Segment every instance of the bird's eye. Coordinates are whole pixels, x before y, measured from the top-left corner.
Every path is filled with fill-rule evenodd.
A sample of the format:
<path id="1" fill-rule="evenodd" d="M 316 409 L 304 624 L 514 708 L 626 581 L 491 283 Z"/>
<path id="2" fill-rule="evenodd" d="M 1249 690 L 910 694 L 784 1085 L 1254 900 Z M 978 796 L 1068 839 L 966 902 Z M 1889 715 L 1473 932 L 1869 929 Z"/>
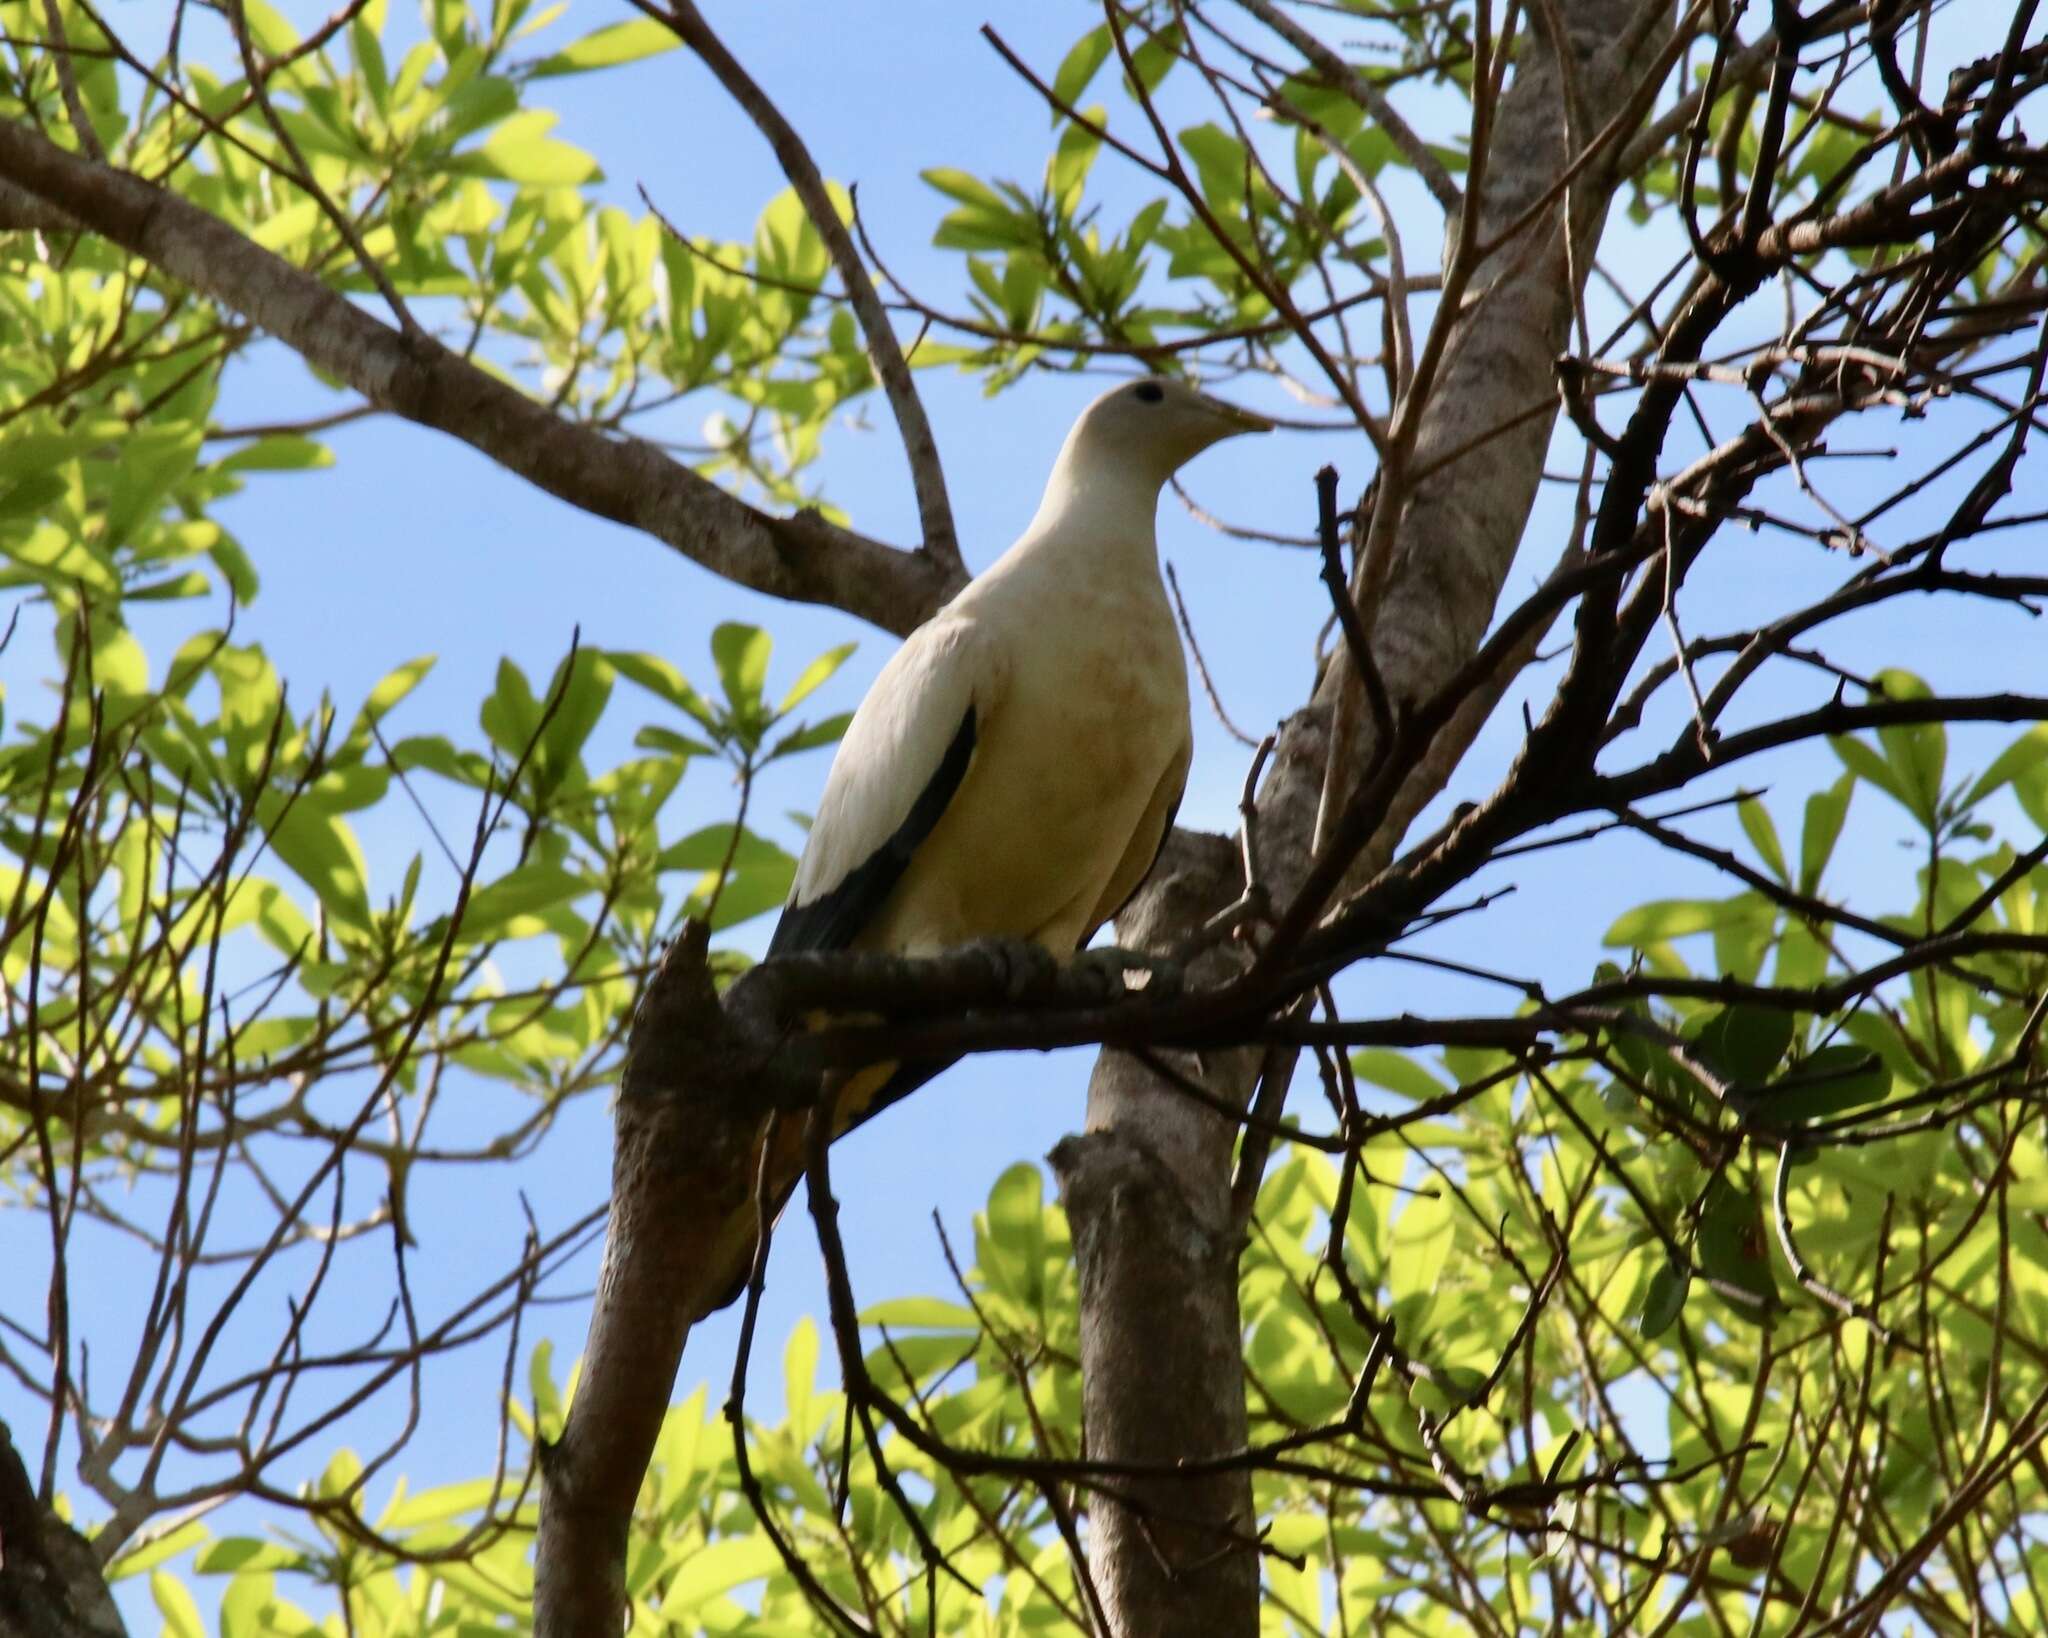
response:
<path id="1" fill-rule="evenodd" d="M 1149 403 L 1159 403 L 1164 397 L 1163 388 L 1156 381 L 1143 381 L 1133 388 L 1133 395 L 1142 401 Z"/>

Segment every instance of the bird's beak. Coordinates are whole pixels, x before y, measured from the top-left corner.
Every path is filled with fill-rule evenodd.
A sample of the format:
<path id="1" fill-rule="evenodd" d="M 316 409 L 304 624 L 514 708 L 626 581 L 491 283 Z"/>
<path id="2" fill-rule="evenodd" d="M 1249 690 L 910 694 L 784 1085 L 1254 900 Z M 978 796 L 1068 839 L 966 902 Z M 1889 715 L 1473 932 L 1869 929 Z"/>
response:
<path id="1" fill-rule="evenodd" d="M 1254 412 L 1203 393 L 1202 402 L 1230 428 L 1223 436 L 1245 433 L 1264 433 L 1274 430 L 1275 422 Z"/>

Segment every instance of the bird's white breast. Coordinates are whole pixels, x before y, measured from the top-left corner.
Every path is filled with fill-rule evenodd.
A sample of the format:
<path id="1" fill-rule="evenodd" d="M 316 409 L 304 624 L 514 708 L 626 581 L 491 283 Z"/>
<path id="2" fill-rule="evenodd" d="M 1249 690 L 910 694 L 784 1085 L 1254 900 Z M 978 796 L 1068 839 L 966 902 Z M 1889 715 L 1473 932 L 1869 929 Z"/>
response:
<path id="1" fill-rule="evenodd" d="M 1097 555 L 1018 551 L 972 585 L 938 620 L 972 622 L 976 642 L 1000 652 L 1001 697 L 987 702 L 973 762 L 961 789 L 861 944 L 924 954 L 974 937 L 1031 938 L 1065 954 L 1090 932 L 1097 906 L 1165 776 L 1184 752 L 1189 736 L 1187 679 L 1177 629 L 1149 552 L 1140 564 Z"/>

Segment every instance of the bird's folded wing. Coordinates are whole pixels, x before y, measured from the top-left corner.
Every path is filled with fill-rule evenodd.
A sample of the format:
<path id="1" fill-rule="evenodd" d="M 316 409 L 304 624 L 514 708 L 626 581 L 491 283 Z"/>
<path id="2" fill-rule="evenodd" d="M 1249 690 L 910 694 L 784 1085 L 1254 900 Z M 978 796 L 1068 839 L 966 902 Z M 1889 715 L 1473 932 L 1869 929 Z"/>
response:
<path id="1" fill-rule="evenodd" d="M 1112 876 L 1083 942 L 1100 926 L 1119 917 L 1150 874 L 1164 848 L 1184 794 L 1192 753 L 1191 740 L 1184 742 L 1160 780 L 1117 869 Z"/>
<path id="2" fill-rule="evenodd" d="M 876 914 L 957 791 L 974 757 L 978 734 L 1000 684 L 996 657 L 974 622 L 941 617 L 916 631 L 880 673 L 836 754 L 791 893 L 767 954 L 847 949 Z"/>

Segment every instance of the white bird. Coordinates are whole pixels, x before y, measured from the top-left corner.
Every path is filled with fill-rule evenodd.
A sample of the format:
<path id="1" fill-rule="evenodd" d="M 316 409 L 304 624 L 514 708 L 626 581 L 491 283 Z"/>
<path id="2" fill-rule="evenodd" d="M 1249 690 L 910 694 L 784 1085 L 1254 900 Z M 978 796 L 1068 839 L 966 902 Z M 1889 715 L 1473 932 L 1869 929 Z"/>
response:
<path id="1" fill-rule="evenodd" d="M 1156 860 L 1178 805 L 1192 756 L 1187 676 L 1179 635 L 1158 567 L 1155 516 L 1160 489 L 1179 467 L 1211 444 L 1273 423 L 1169 378 L 1149 378 L 1115 387 L 1085 408 L 1065 441 L 1034 519 L 1019 541 L 907 640 L 881 671 L 840 743 L 769 954 L 848 949 L 927 955 L 983 937 L 1034 941 L 1063 959 L 1081 948 L 1132 896 Z M 843 1095 L 835 1127 L 859 1117 L 890 1077 L 864 1072 Z M 938 1066 L 902 1066 L 921 1080 Z"/>

